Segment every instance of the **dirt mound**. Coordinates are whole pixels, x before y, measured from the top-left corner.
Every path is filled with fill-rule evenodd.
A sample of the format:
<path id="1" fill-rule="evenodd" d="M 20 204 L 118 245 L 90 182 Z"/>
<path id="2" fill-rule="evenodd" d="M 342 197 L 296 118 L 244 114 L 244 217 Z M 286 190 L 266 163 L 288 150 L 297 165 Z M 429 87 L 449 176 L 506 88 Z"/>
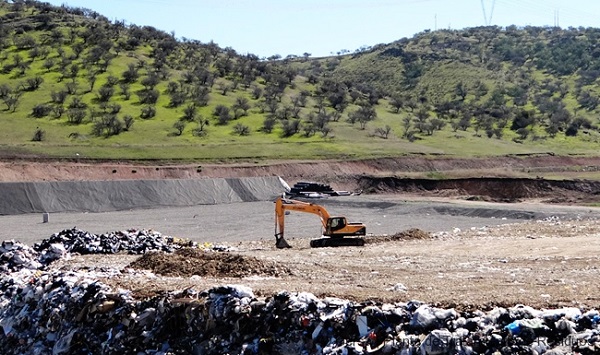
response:
<path id="1" fill-rule="evenodd" d="M 390 236 L 377 236 L 365 238 L 365 243 L 368 244 L 380 243 L 393 241 L 410 240 L 416 240 L 431 239 L 431 234 L 420 229 L 416 228 L 411 229 L 396 233 Z"/>
<path id="2" fill-rule="evenodd" d="M 587 180 L 556 180 L 521 178 L 463 178 L 438 180 L 434 179 L 418 179 L 391 177 L 362 176 L 359 183 L 364 191 L 371 193 L 417 193 L 423 195 L 448 196 L 460 197 L 472 200 L 478 200 L 500 202 L 518 202 L 525 199 L 547 199 L 547 203 L 575 203 L 596 202 L 600 201 L 600 182 Z"/>
<path id="3" fill-rule="evenodd" d="M 244 277 L 254 275 L 279 276 L 281 275 L 290 274 L 290 269 L 275 263 L 262 261 L 254 258 L 226 252 L 206 252 L 199 249 L 189 248 L 184 248 L 173 253 L 153 252 L 144 255 L 135 261 L 128 265 L 129 268 L 150 270 L 156 274 L 167 276 L 174 276 L 189 277 L 193 275 L 203 276 L 224 277 Z"/>

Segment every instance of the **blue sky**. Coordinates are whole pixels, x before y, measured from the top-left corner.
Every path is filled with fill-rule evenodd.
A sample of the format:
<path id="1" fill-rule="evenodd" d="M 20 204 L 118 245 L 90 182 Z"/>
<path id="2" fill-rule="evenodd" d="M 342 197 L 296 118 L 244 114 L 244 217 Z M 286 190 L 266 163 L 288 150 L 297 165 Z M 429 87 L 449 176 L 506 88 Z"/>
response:
<path id="1" fill-rule="evenodd" d="M 419 32 L 445 28 L 458 29 L 483 25 L 552 26 L 557 23 L 562 27 L 600 27 L 600 1 L 596 0 L 67 0 L 45 0 L 52 4 L 91 9 L 113 20 L 124 20 L 126 24 L 147 25 L 168 32 L 174 32 L 177 38 L 186 38 L 206 42 L 213 41 L 222 47 L 231 47 L 241 54 L 250 53 L 265 57 L 277 54 L 284 57 L 290 54 L 299 55 L 309 53 L 313 56 L 327 56 L 343 50 L 353 51 L 364 46 L 370 46 L 381 43 L 389 43 L 404 37 L 410 37 Z"/>

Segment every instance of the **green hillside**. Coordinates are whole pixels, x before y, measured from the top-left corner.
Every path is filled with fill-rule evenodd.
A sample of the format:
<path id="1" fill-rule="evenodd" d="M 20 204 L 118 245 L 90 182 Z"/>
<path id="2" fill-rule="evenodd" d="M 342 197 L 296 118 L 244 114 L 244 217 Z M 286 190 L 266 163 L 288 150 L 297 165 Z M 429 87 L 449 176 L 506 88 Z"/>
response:
<path id="1" fill-rule="evenodd" d="M 240 55 L 233 49 L 189 39 L 180 40 L 155 28 L 114 22 L 90 9 L 54 6 L 36 1 L 0 2 L 0 157 L 26 156 L 64 158 L 164 160 L 245 160 L 355 158 L 417 154 L 468 156 L 552 152 L 558 154 L 596 154 L 599 145 L 598 118 L 600 63 L 599 30 L 591 28 L 507 28 L 491 27 L 425 32 L 391 43 L 331 57 L 260 58 L 252 54 Z"/>

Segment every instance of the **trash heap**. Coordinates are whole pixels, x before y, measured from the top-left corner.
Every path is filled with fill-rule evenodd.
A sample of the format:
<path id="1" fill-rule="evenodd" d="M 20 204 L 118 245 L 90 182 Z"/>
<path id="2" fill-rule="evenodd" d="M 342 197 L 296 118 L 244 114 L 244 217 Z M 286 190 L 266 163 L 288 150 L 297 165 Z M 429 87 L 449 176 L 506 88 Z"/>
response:
<path id="1" fill-rule="evenodd" d="M 175 238 L 168 236 L 164 236 L 158 232 L 150 230 L 141 230 L 131 229 L 123 231 L 118 231 L 97 235 L 74 227 L 54 234 L 49 238 L 35 244 L 34 249 L 40 252 L 52 249 L 56 245 L 62 245 L 66 251 L 71 253 L 88 254 L 113 254 L 121 252 L 127 252 L 131 254 L 143 254 L 150 250 L 157 251 L 172 252 L 182 246 L 180 243 L 175 243 Z"/>
<path id="2" fill-rule="evenodd" d="M 128 290 L 114 289 L 100 281 L 128 271 L 110 269 L 69 271 L 51 269 L 51 264 L 43 264 L 41 256 L 52 246 L 62 245 L 65 250 L 70 250 L 70 243 L 62 244 L 56 239 L 54 243 L 43 241 L 36 250 L 11 240 L 1 244 L 0 259 L 3 263 L 0 283 L 0 354 L 69 354 L 73 353 L 106 354 L 419 354 L 590 354 L 600 354 L 600 315 L 597 311 L 572 308 L 538 310 L 522 305 L 508 308 L 498 307 L 485 311 L 460 311 L 436 307 L 416 301 L 398 303 L 358 302 L 331 297 L 319 298 L 307 292 L 293 293 L 284 291 L 265 297 L 257 297 L 250 288 L 238 285 L 226 285 L 204 290 L 189 289 L 166 292 L 147 299 L 135 299 Z"/>
<path id="3" fill-rule="evenodd" d="M 131 254 L 143 254 L 149 251 L 161 251 L 170 253 L 187 246 L 199 247 L 194 243 L 188 242 L 168 236 L 164 236 L 158 232 L 150 230 L 139 230 L 133 229 L 111 232 L 97 235 L 77 228 L 72 228 L 56 233 L 39 243 L 34 244 L 33 248 L 14 240 L 4 240 L 0 246 L 0 273 L 17 271 L 23 268 L 32 269 L 40 269 L 47 266 L 52 262 L 61 258 L 67 257 L 73 253 L 84 254 L 113 254 L 124 252 Z M 217 251 L 226 251 L 227 247 L 201 245 L 202 249 L 213 249 Z"/>

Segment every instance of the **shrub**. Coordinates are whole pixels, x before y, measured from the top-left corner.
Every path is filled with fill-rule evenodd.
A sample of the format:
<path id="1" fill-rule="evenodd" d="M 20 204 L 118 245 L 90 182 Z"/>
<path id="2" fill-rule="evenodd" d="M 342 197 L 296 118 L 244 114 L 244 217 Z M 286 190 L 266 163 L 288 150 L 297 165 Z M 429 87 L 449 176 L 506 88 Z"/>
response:
<path id="1" fill-rule="evenodd" d="M 49 115 L 52 110 L 52 106 L 45 104 L 38 104 L 33 107 L 32 112 L 32 116 L 36 118 L 40 118 Z"/>
<path id="2" fill-rule="evenodd" d="M 43 140 L 45 137 L 45 131 L 40 129 L 41 128 L 36 128 L 36 129 L 32 138 L 32 141 L 39 142 L 43 141 Z"/>
<path id="3" fill-rule="evenodd" d="M 141 109 L 141 113 L 140 117 L 144 119 L 149 119 L 155 117 L 156 113 L 156 108 L 153 106 L 146 106 Z"/>

